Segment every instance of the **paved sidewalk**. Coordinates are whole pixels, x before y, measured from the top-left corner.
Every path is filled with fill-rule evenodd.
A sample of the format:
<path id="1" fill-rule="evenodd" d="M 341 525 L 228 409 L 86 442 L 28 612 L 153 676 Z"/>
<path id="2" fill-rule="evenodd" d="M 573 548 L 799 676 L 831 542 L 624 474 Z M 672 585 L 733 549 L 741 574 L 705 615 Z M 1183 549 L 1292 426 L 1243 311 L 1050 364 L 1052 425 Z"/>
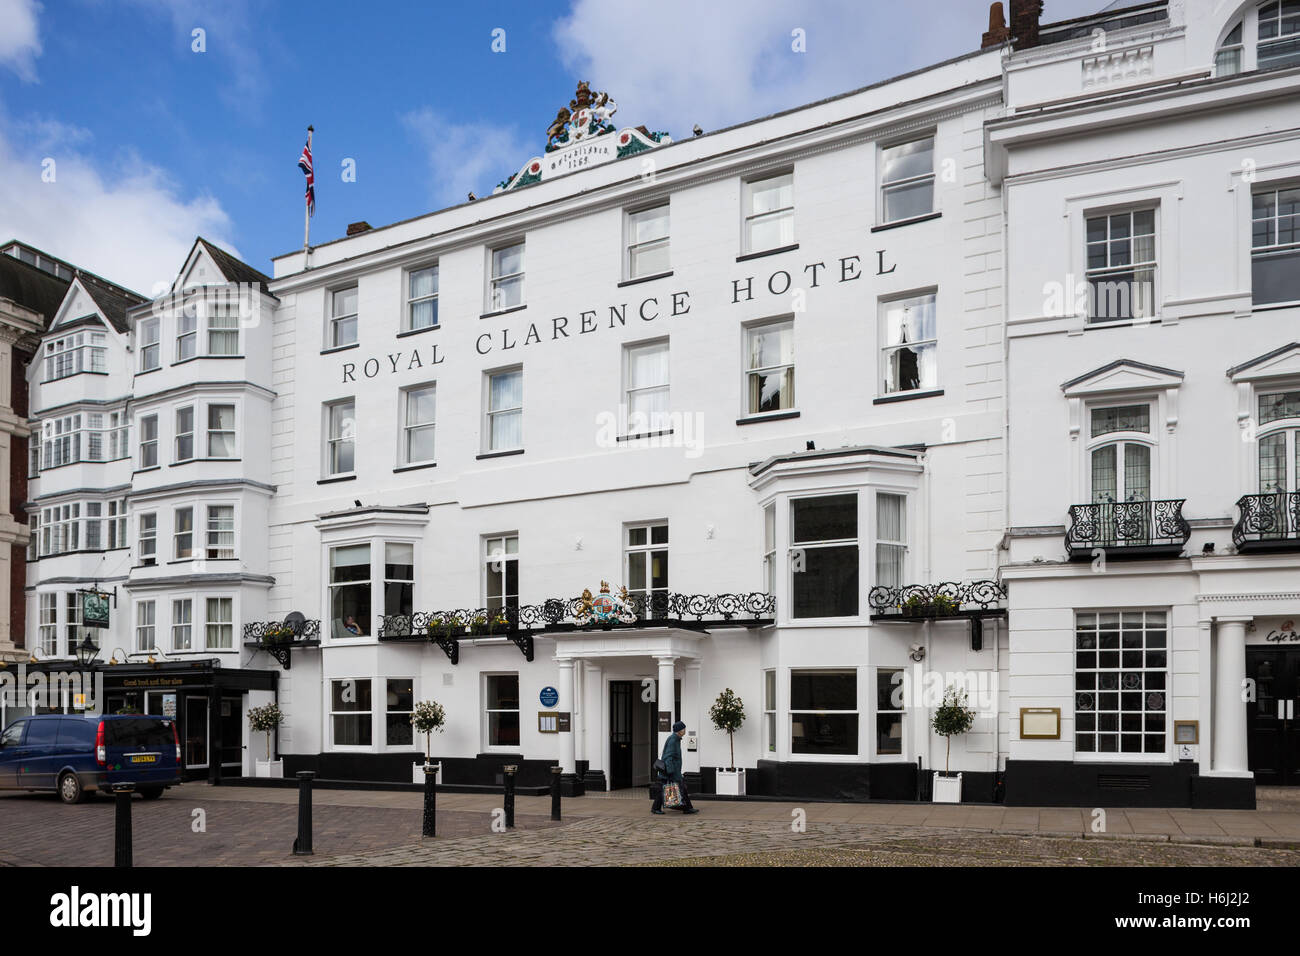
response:
<path id="1" fill-rule="evenodd" d="M 1286 790 L 1260 791 L 1260 810 L 1106 809 L 1103 829 L 1095 832 L 1093 808 L 1027 808 L 996 806 L 899 803 L 818 803 L 700 800 L 701 817 L 713 821 L 771 823 L 789 826 L 798 811 L 811 829 L 812 824 L 844 824 L 925 830 L 950 830 L 1026 836 L 1067 836 L 1213 844 L 1300 847 L 1300 806 Z M 595 794 L 563 801 L 564 819 L 651 819 L 647 799 L 625 799 L 620 795 Z M 314 805 L 421 809 L 422 794 L 407 792 L 322 790 L 313 791 Z M 206 801 L 227 799 L 248 802 L 297 803 L 297 790 L 234 786 L 208 787 L 201 784 L 184 787 L 200 787 Z M 438 810 L 489 813 L 503 805 L 500 794 L 438 794 Z M 549 816 L 549 797 L 516 797 L 516 814 L 545 818 Z"/>

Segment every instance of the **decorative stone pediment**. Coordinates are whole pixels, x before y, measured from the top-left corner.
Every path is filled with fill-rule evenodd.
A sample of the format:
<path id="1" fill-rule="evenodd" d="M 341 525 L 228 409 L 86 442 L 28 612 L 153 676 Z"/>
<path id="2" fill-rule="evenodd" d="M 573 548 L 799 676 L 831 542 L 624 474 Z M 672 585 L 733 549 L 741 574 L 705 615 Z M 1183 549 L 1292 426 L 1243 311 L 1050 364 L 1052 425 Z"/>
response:
<path id="1" fill-rule="evenodd" d="M 1185 374 L 1179 371 L 1126 359 L 1120 359 L 1064 383 L 1062 389 L 1068 398 L 1099 396 L 1109 393 L 1177 389 L 1182 383 Z"/>
<path id="2" fill-rule="evenodd" d="M 1300 343 L 1293 342 L 1227 370 L 1228 377 L 1235 383 L 1251 382 L 1262 379 L 1293 377 L 1300 379 Z"/>

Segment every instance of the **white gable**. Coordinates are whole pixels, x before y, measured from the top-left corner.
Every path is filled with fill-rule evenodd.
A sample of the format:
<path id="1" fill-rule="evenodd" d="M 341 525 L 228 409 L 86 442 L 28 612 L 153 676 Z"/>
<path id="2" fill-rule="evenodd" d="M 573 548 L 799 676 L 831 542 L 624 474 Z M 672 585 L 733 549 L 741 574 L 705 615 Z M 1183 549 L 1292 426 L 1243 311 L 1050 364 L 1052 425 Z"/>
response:
<path id="1" fill-rule="evenodd" d="M 208 252 L 201 243 L 196 243 L 195 247 L 173 286 L 173 291 L 199 285 L 222 285 L 229 281 Z"/>
<path id="2" fill-rule="evenodd" d="M 1249 382 L 1262 379 L 1286 377 L 1300 377 L 1300 342 L 1291 344 L 1229 371 L 1231 380 L 1236 383 Z"/>
<path id="3" fill-rule="evenodd" d="M 79 279 L 74 278 L 49 327 L 49 331 L 53 331 L 66 324 L 91 315 L 96 316 L 101 324 L 108 325 L 97 305 L 82 285 Z"/>

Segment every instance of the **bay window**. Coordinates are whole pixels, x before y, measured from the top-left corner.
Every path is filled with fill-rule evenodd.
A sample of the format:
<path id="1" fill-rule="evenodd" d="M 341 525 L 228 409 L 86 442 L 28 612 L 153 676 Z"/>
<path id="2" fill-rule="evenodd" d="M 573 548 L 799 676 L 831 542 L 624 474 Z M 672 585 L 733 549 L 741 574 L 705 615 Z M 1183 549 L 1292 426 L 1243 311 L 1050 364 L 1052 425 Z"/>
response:
<path id="1" fill-rule="evenodd" d="M 233 559 L 235 555 L 235 521 L 233 505 L 208 505 L 207 510 L 207 531 L 206 556 L 210 559 Z"/>
<path id="2" fill-rule="evenodd" d="M 193 507 L 183 507 L 175 509 L 174 516 L 173 536 L 174 542 L 174 559 L 179 560 L 193 558 Z"/>
<path id="3" fill-rule="evenodd" d="M 899 587 L 904 584 L 904 567 L 907 548 L 906 496 L 881 492 L 876 494 L 876 562 L 874 586 Z"/>
<path id="4" fill-rule="evenodd" d="M 208 597 L 206 601 L 206 624 L 205 628 L 206 650 L 227 650 L 233 648 L 233 597 Z"/>
<path id="5" fill-rule="evenodd" d="M 232 458 L 236 457 L 235 405 L 214 405 L 207 406 L 208 422 L 208 458 Z"/>
<path id="6" fill-rule="evenodd" d="M 174 461 L 178 463 L 192 460 L 195 456 L 194 432 L 195 428 L 195 409 L 191 406 L 176 409 L 175 457 Z"/>

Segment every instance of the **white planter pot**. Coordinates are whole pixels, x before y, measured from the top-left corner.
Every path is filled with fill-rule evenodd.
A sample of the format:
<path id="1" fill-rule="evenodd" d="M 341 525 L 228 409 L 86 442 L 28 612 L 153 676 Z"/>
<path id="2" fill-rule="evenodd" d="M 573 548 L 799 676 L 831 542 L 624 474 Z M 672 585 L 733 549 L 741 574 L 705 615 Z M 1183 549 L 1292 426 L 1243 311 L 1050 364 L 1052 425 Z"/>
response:
<path id="1" fill-rule="evenodd" d="M 933 775 L 932 796 L 932 802 L 939 803 L 960 803 L 962 791 L 962 774 L 958 773 L 953 776 L 945 776 L 936 771 Z"/>
<path id="2" fill-rule="evenodd" d="M 424 767 L 424 762 L 417 762 L 413 764 L 413 783 L 424 785 L 425 780 Z M 435 782 L 438 786 L 442 784 L 442 772 L 441 762 L 437 762 L 432 765 L 436 767 Z"/>
<path id="3" fill-rule="evenodd" d="M 255 777 L 266 778 L 283 778 L 283 759 L 271 761 L 267 760 L 255 760 Z"/>
<path id="4" fill-rule="evenodd" d="M 717 795 L 740 796 L 746 795 L 745 769 L 727 770 L 718 767 L 716 771 L 715 789 Z"/>

